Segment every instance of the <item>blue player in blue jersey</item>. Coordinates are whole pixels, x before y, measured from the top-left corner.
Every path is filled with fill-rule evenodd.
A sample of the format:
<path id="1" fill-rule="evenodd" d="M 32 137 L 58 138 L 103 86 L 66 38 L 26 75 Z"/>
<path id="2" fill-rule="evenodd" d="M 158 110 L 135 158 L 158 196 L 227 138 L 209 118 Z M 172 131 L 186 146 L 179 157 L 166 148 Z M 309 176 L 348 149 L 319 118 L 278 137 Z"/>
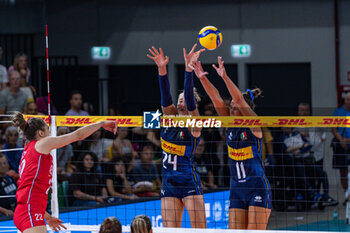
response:
<path id="1" fill-rule="evenodd" d="M 230 195 L 229 218 L 229 229 L 266 229 L 271 210 L 271 192 L 269 183 L 264 173 L 261 155 L 262 133 L 261 128 L 228 128 L 226 131 L 226 142 L 228 150 L 230 173 Z M 194 70 L 197 76 L 200 80 L 204 88 L 211 99 L 217 112 L 221 116 L 257 116 L 253 110 L 255 106 L 253 100 L 262 93 L 260 89 L 248 90 L 243 94 L 227 75 L 221 57 L 218 57 L 219 68 L 213 65 L 219 76 L 222 77 L 227 87 L 232 98 L 231 108 L 227 107 L 216 88 L 209 81 L 206 76 L 208 73 L 204 71 L 199 61 L 194 64 Z"/>
<path id="2" fill-rule="evenodd" d="M 197 169 L 193 163 L 194 153 L 200 139 L 201 129 L 197 128 L 179 128 L 169 127 L 161 129 L 162 167 L 161 210 L 163 222 L 165 227 L 181 227 L 184 208 L 185 206 L 190 216 L 191 226 L 194 228 L 206 228 L 206 220 L 203 194 Z M 188 54 L 184 48 L 185 69 L 184 92 L 179 95 L 176 109 L 172 101 L 167 74 L 167 70 L 166 66 L 169 60 L 164 54 L 161 48 L 158 50 L 154 47 L 148 51 L 151 53 L 146 55 L 157 64 L 158 68 L 162 110 L 164 115 L 178 115 L 183 116 L 187 115 L 198 116 L 199 114 L 197 106 L 197 102 L 200 100 L 193 86 L 193 77 L 191 64 L 197 61 L 200 54 L 204 49 L 199 50 L 195 52 L 196 43 Z"/>

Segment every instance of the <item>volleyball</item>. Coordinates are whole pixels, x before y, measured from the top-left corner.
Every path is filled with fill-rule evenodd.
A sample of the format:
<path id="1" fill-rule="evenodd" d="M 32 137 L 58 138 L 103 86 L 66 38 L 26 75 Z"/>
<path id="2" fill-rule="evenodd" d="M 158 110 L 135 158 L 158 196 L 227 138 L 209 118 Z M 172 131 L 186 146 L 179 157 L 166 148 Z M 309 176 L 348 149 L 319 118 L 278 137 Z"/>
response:
<path id="1" fill-rule="evenodd" d="M 206 26 L 199 31 L 198 36 L 198 40 L 201 46 L 209 50 L 214 50 L 220 46 L 222 42 L 222 33 L 214 26 Z"/>

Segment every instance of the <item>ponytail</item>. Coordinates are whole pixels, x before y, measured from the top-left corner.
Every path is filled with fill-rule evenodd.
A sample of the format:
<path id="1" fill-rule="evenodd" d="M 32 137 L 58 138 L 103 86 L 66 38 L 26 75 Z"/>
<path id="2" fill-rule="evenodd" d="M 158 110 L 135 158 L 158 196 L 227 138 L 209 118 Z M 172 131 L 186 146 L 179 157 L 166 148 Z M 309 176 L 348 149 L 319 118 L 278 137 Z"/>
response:
<path id="1" fill-rule="evenodd" d="M 250 107 L 254 110 L 255 107 L 254 100 L 260 96 L 263 97 L 261 96 L 262 92 L 260 88 L 256 88 L 251 90 L 249 89 L 247 89 L 247 91 L 243 93 L 242 94 L 245 100 Z"/>
<path id="2" fill-rule="evenodd" d="M 40 130 L 44 131 L 47 124 L 46 125 L 45 121 L 40 118 L 31 118 L 26 122 L 23 114 L 19 112 L 15 112 L 14 116 L 12 117 L 12 121 L 14 126 L 19 128 L 23 131 L 25 136 L 27 140 L 31 141 L 36 139 L 36 133 L 39 129 Z"/>

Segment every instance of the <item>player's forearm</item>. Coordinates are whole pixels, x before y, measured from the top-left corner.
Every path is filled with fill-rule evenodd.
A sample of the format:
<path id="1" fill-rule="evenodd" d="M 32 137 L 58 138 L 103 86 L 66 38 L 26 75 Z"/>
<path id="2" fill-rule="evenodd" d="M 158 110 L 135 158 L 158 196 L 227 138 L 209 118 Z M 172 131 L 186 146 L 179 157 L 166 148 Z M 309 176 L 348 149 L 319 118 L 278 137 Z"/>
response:
<path id="1" fill-rule="evenodd" d="M 161 76 L 163 76 L 167 74 L 167 70 L 166 66 L 158 66 L 158 74 Z"/>
<path id="2" fill-rule="evenodd" d="M 73 132 L 73 135 L 74 133 L 77 140 L 82 140 L 86 138 L 102 127 L 103 123 L 104 122 L 98 122 L 87 126 L 85 126 Z"/>
<path id="3" fill-rule="evenodd" d="M 224 108 L 226 107 L 218 91 L 212 83 L 204 76 L 205 77 L 200 78 L 200 81 L 206 92 L 213 103 L 219 115 L 222 115 L 219 113 L 220 109 L 220 108 Z M 218 110 L 219 108 L 219 112 Z"/>
<path id="4" fill-rule="evenodd" d="M 231 96 L 234 101 L 238 102 L 243 99 L 243 96 L 241 92 L 238 88 L 229 77 L 230 76 L 225 75 L 224 74 L 223 79 L 229 92 Z"/>

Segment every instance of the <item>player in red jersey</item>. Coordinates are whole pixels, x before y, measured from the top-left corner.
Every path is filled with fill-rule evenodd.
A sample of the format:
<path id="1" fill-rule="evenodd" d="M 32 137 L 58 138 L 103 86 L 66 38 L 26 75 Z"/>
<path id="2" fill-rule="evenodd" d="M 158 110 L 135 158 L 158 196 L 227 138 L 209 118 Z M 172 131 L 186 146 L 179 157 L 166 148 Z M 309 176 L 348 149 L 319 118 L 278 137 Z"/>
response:
<path id="1" fill-rule="evenodd" d="M 19 127 L 23 130 L 25 137 L 28 142 L 24 149 L 20 164 L 19 171 L 18 189 L 16 194 L 17 204 L 13 219 L 16 226 L 22 233 L 42 233 L 47 232 L 45 221 L 53 230 L 57 231 L 63 228 L 62 221 L 57 218 L 51 216 L 46 211 L 48 194 L 52 181 L 51 182 L 53 168 L 52 157 L 50 153 L 51 150 L 62 147 L 73 142 L 84 139 L 102 127 L 107 130 L 116 133 L 117 129 L 117 124 L 113 121 L 103 121 L 83 127 L 69 134 L 56 137 L 50 136 L 49 128 L 45 121 L 39 118 L 30 118 L 27 123 L 21 113 L 16 113 L 12 119 L 15 126 Z"/>

